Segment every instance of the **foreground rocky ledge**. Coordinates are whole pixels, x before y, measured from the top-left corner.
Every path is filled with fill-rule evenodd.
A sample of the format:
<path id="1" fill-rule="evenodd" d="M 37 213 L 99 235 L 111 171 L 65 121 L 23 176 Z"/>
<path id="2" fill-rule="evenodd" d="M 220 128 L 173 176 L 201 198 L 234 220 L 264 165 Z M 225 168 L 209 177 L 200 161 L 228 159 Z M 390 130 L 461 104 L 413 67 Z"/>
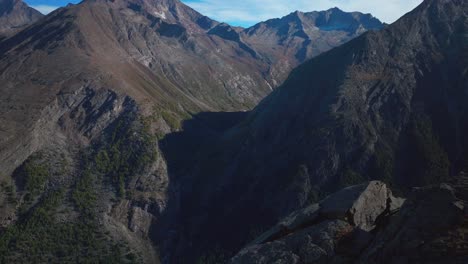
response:
<path id="1" fill-rule="evenodd" d="M 468 209 L 467 205 L 468 177 L 463 175 L 451 183 L 414 189 L 407 200 L 394 197 L 391 191 L 384 183 L 376 181 L 346 188 L 330 196 L 318 203 L 293 213 L 248 245 L 233 258 L 230 263 L 257 264 L 266 263 L 417 263 L 468 263 Z"/>

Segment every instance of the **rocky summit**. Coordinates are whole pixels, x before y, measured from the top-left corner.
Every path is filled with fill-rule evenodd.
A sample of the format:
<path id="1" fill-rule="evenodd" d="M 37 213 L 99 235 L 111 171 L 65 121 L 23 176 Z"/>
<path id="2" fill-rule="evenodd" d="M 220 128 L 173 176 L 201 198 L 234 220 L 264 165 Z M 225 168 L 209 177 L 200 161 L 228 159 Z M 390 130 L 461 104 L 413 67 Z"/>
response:
<path id="1" fill-rule="evenodd" d="M 468 142 L 464 136 L 468 131 L 467 89 L 468 85 L 467 4 L 465 0 L 428 0 L 389 26 L 369 14 L 350 13 L 334 8 L 324 11 L 294 13 L 244 28 L 215 21 L 177 0 L 87 0 L 60 8 L 44 17 L 19 0 L 0 0 L 0 263 L 217 263 L 467 263 L 467 198 Z"/>
<path id="2" fill-rule="evenodd" d="M 21 0 L 0 0 L 0 40 L 16 32 L 17 32 L 40 19 L 43 15 L 38 11 L 30 7 Z"/>

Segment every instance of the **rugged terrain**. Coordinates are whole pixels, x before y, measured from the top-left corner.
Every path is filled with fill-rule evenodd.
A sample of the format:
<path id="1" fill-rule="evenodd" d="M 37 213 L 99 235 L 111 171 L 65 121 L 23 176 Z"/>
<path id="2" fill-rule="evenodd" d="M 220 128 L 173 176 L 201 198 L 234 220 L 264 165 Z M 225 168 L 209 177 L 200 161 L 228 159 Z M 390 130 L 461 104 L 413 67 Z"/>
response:
<path id="1" fill-rule="evenodd" d="M 467 167 L 467 142 L 463 135 L 467 133 L 467 116 L 468 59 L 467 38 L 468 26 L 466 1 L 428 0 L 393 24 L 378 32 L 370 32 L 307 62 L 295 69 L 283 85 L 266 98 L 250 113 L 218 138 L 205 139 L 203 148 L 185 156 L 194 157 L 191 163 L 182 163 L 176 158 L 168 160 L 169 170 L 175 171 L 180 184 L 177 188 L 183 191 L 177 199 L 180 203 L 179 222 L 173 223 L 173 229 L 179 233 L 178 239 L 161 238 L 172 248 L 181 249 L 175 252 L 208 252 L 218 245 L 221 249 L 235 249 L 291 211 L 301 208 L 340 188 L 368 180 L 382 180 L 394 186 L 399 193 L 407 193 L 413 187 L 442 182 Z M 174 141 L 192 137 L 188 130 L 174 137 Z M 189 168 L 181 169 L 182 164 L 189 164 Z"/>
<path id="2" fill-rule="evenodd" d="M 17 32 L 40 19 L 43 15 L 38 11 L 30 7 L 21 0 L 0 0 L 0 40 Z"/>
<path id="3" fill-rule="evenodd" d="M 466 262 L 466 176 L 453 177 L 467 168 L 468 96 L 468 3 L 463 0 L 428 0 L 393 24 L 385 27 L 370 15 L 343 12 L 337 9 L 308 13 L 297 12 L 244 29 L 213 21 L 176 0 L 88 0 L 58 10 L 0 41 L 0 263 L 100 262 L 123 263 L 213 263 L 268 263 L 279 261 L 295 263 L 381 263 L 426 262 L 429 258 L 437 263 Z M 288 76 L 291 69 L 305 61 Z"/>
<path id="4" fill-rule="evenodd" d="M 192 113 L 207 111 L 234 110 L 238 111 L 251 109 L 257 102 L 270 92 L 274 85 L 267 73 L 270 65 L 266 60 L 258 57 L 252 48 L 240 41 L 232 39 L 223 32 L 229 29 L 189 8 L 177 0 L 125 1 L 88 0 L 81 4 L 57 10 L 38 23 L 3 42 L 0 47 L 2 75 L 2 140 L 0 144 L 3 149 L 0 164 L 5 168 L 8 175 L 25 157 L 15 157 L 11 148 L 17 148 L 20 144 L 15 141 L 25 133 L 32 124 L 38 121 L 40 114 L 58 94 L 64 94 L 65 88 L 74 93 L 78 87 L 92 87 L 109 89 L 127 95 L 136 100 L 147 116 L 156 112 L 167 112 L 165 120 L 174 125 Z M 18 87 L 22 90 L 20 99 L 17 91 Z M 282 83 L 277 78 L 274 83 Z M 343 35 L 339 29 L 336 34 Z"/>
<path id="5" fill-rule="evenodd" d="M 320 202 L 299 210 L 290 215 L 254 241 L 233 258 L 230 263 L 254 264 L 281 263 L 466 263 L 468 259 L 468 215 L 466 195 L 468 188 L 466 175 L 462 175 L 452 180 L 451 184 L 442 184 L 413 189 L 407 200 L 394 197 L 390 189 L 383 182 L 372 182 L 343 189 Z"/>
<path id="6" fill-rule="evenodd" d="M 105 261 L 127 263 L 157 263 L 160 231 L 164 230 L 162 236 L 180 237 L 166 223 L 179 221 L 181 192 L 178 175 L 167 163 L 174 157 L 184 164 L 183 169 L 193 162 L 192 150 L 197 149 L 203 141 L 180 141 L 176 147 L 166 141 L 185 129 L 181 120 L 189 120 L 208 138 L 216 136 L 243 117 L 244 113 L 201 113 L 223 111 L 244 111 L 252 108 L 285 78 L 288 69 L 334 45 L 328 46 L 308 55 L 293 59 L 279 74 L 270 72 L 279 55 L 263 51 L 263 47 L 243 41 L 244 30 L 216 22 L 175 0 L 86 0 L 79 4 L 61 8 L 34 23 L 17 24 L 22 30 L 0 41 L 0 261 L 8 263 L 35 262 L 76 262 Z M 343 27 L 327 34 L 338 45 L 363 32 Z M 284 38 L 299 42 L 306 37 L 295 37 L 293 31 L 281 33 Z M 305 45 L 299 45 L 280 56 L 295 56 Z M 358 23 L 367 30 L 367 21 L 360 22 L 360 14 L 353 14 L 354 19 L 350 24 Z M 196 259 L 204 253 L 190 252 L 190 260 Z M 381 28 L 370 22 L 368 29 Z M 10 13 L 2 13 L 1 19 L 8 18 Z M 294 27 L 308 25 L 295 22 Z M 26 6 L 16 0 L 17 6 Z"/>
<path id="7" fill-rule="evenodd" d="M 280 19 L 272 19 L 258 24 L 246 29 L 241 32 L 241 38 L 263 56 L 271 65 L 268 72 L 272 77 L 275 85 L 280 85 L 284 79 L 288 76 L 291 70 L 306 60 L 316 56 L 335 47 L 339 46 L 369 30 L 381 30 L 384 26 L 378 19 L 369 14 L 363 14 L 358 12 L 348 13 L 337 8 L 333 8 L 325 11 L 305 12 L 296 11 Z"/>

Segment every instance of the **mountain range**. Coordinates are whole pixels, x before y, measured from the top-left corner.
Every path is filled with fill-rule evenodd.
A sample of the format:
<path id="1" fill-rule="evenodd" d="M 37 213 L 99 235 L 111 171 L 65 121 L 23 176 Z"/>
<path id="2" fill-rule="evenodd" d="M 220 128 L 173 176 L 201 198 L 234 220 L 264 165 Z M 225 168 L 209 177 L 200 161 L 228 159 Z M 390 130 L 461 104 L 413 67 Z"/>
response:
<path id="1" fill-rule="evenodd" d="M 227 28 L 195 11 L 176 0 L 164 1 L 103 1 L 85 1 L 81 4 L 59 9 L 40 21 L 8 39 L 4 40 L 0 46 L 1 61 L 0 68 L 5 69 L 0 77 L 4 87 L 2 93 L 2 112 L 9 111 L 8 115 L 2 115 L 2 140 L 0 144 L 7 154 L 2 156 L 0 164 L 7 168 L 7 174 L 39 146 L 29 146 L 22 158 L 13 157 L 12 151 L 22 151 L 17 149 L 16 137 L 24 138 L 32 135 L 22 135 L 29 130 L 20 126 L 29 126 L 41 118 L 40 111 L 48 107 L 57 107 L 49 104 L 53 100 L 69 93 L 68 88 L 76 94 L 76 87 L 82 87 L 80 94 L 85 95 L 85 90 L 112 90 L 129 96 L 136 100 L 146 115 L 165 115 L 165 123 L 170 119 L 174 125 L 189 114 L 203 111 L 236 110 L 248 110 L 271 91 L 280 80 L 267 72 L 271 66 L 251 47 L 239 40 L 232 39 L 223 33 Z M 22 82 L 21 98 L 16 98 L 18 81 Z M 354 35 L 344 35 L 338 30 L 339 38 L 349 39 Z M 168 124 L 159 124 L 163 133 L 168 131 Z M 43 90 L 39 98 L 36 92 Z M 10 157 L 18 161 L 12 163 Z M 21 76 L 16 75 L 20 70 Z"/>
<path id="2" fill-rule="evenodd" d="M 235 27 L 209 19 L 178 0 L 88 0 L 56 10 L 44 17 L 18 0 L 0 0 L 0 28 L 0 124 L 0 263 L 91 262 L 130 263 L 270 263 L 277 261 L 289 263 L 394 263 L 426 260 L 437 253 L 436 263 L 464 260 L 466 243 L 462 239 L 466 225 L 466 178 L 468 142 L 462 137 L 467 132 L 468 42 L 467 2 L 463 0 L 428 0 L 389 26 L 368 14 L 344 12 L 336 8 L 318 12 L 296 12 L 246 28 Z M 446 209 L 446 220 L 438 218 L 428 209 L 432 205 L 439 210 Z M 427 222 L 416 233 L 416 223 L 426 218 Z M 450 240 L 435 251 L 436 240 Z M 391 258 L 391 252 L 399 252 L 403 259 Z M 420 240 L 422 251 L 411 252 Z M 394 231 L 403 226 L 398 238 Z M 439 231 L 433 233 L 430 226 L 437 226 Z"/>
<path id="3" fill-rule="evenodd" d="M 340 188 L 370 180 L 386 181 L 398 187 L 404 194 L 414 187 L 440 183 L 466 168 L 468 146 L 465 139 L 468 112 L 466 107 L 468 81 L 467 76 L 468 63 L 466 2 L 434 0 L 425 2 L 393 24 L 377 32 L 370 32 L 301 65 L 294 70 L 285 82 L 235 125 L 221 134 L 218 139 L 206 139 L 204 146 L 187 155 L 196 158 L 190 163 L 176 161 L 173 165 L 180 180 L 182 195 L 181 215 L 182 223 L 177 222 L 173 226 L 184 226 L 181 232 L 182 244 L 193 239 L 194 251 L 198 253 L 206 242 L 205 251 L 220 244 L 222 248 L 237 247 L 249 239 L 249 234 L 260 227 L 274 224 L 280 217 L 309 204 Z M 187 129 L 186 137 L 192 136 Z M 190 165 L 181 171 L 184 164 Z"/>

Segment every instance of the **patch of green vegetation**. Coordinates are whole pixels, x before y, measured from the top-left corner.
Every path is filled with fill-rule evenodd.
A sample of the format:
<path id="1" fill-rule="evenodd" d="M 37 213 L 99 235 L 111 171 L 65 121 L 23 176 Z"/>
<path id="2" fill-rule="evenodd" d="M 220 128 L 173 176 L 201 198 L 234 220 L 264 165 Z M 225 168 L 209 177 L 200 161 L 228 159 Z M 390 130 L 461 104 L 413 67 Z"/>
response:
<path id="1" fill-rule="evenodd" d="M 18 223 L 11 226 L 0 236 L 0 263 L 137 263 L 135 259 L 127 259 L 128 251 L 123 245 L 114 244 L 100 231 L 97 223 L 91 219 L 83 218 L 76 222 L 61 222 L 56 219 L 57 208 L 64 203 L 66 196 L 64 190 L 58 190 L 45 195 L 36 207 L 30 213 L 23 215 L 21 219 Z"/>
<path id="2" fill-rule="evenodd" d="M 44 164 L 38 163 L 35 159 L 26 161 L 22 169 L 23 176 L 25 180 L 25 190 L 30 194 L 25 197 L 33 198 L 40 194 L 44 191 L 45 185 L 49 177 L 49 172 L 48 167 Z"/>
<path id="3" fill-rule="evenodd" d="M 106 151 L 104 150 L 100 150 L 97 154 L 95 158 L 95 162 L 97 170 L 102 173 L 107 173 L 109 169 L 108 166 L 110 166 L 111 161 Z"/>
<path id="4" fill-rule="evenodd" d="M 0 191 L 1 191 L 6 195 L 8 203 L 13 204 L 11 205 L 16 205 L 17 202 L 16 197 L 17 197 L 16 188 L 15 184 L 10 184 L 6 182 L 1 182 L 0 185 Z"/>
<path id="5" fill-rule="evenodd" d="M 100 227 L 94 210 L 96 206 L 96 178 L 90 171 L 86 170 L 73 189 L 71 196 L 67 196 L 65 190 L 53 191 L 43 195 L 41 200 L 33 208 L 21 215 L 18 222 L 8 227 L 0 236 L 0 263 L 137 263 L 141 261 L 125 245 L 112 242 Z M 68 203 L 68 197 L 72 200 L 80 213 L 80 217 L 70 221 L 60 221 L 56 218 L 59 213 L 58 208 Z"/>
<path id="6" fill-rule="evenodd" d="M 129 125 L 124 125 L 122 119 L 116 125 L 112 131 L 111 136 L 107 142 L 103 144 L 94 152 L 92 160 L 88 166 L 95 166 L 96 170 L 108 178 L 116 189 L 118 196 L 123 199 L 126 195 L 126 188 L 133 175 L 140 173 L 157 159 L 157 144 L 158 138 L 150 133 L 148 126 L 140 125 L 135 128 Z"/>
<path id="7" fill-rule="evenodd" d="M 160 112 L 160 113 L 162 117 L 171 128 L 171 129 L 176 130 L 180 130 L 181 128 L 181 120 L 174 114 L 170 112 L 166 111 L 165 111 Z"/>
<path id="8" fill-rule="evenodd" d="M 125 197 L 127 184 L 131 181 L 131 177 L 141 172 L 151 164 L 157 158 L 157 138 L 151 135 L 148 128 L 130 117 L 130 121 L 120 120 L 103 138 L 100 145 L 83 153 L 82 173 L 71 186 L 64 186 L 66 190 L 52 191 L 45 188 L 49 175 L 49 167 L 43 160 L 37 156 L 27 161 L 18 172 L 19 179 L 24 179 L 24 186 L 25 194 L 30 196 L 22 206 L 20 210 L 19 221 L 0 233 L 0 263 L 141 263 L 141 259 L 124 244 L 114 242 L 101 225 L 97 214 L 98 198 L 98 190 L 105 184 L 110 184 L 115 187 L 119 197 Z M 1 189 L 16 199 L 16 193 L 12 186 L 4 184 Z M 63 169 L 58 173 L 66 173 L 68 165 L 65 157 L 63 157 Z M 70 205 L 74 205 L 75 213 L 71 210 Z M 37 202 L 32 205 L 33 198 Z"/>
<path id="9" fill-rule="evenodd" d="M 178 130 L 182 129 L 182 125 L 183 121 L 188 120 L 192 118 L 192 114 L 186 111 L 184 111 L 172 105 L 161 106 L 155 105 L 152 110 L 152 115 L 148 118 L 153 121 L 157 121 L 158 119 L 162 118 L 171 129 L 172 130 Z"/>
<path id="10" fill-rule="evenodd" d="M 81 178 L 77 183 L 72 193 L 72 199 L 74 203 L 78 209 L 84 216 L 89 217 L 93 217 L 93 210 L 95 206 L 97 195 L 94 187 L 95 183 L 93 176 L 89 170 L 86 170 Z"/>

